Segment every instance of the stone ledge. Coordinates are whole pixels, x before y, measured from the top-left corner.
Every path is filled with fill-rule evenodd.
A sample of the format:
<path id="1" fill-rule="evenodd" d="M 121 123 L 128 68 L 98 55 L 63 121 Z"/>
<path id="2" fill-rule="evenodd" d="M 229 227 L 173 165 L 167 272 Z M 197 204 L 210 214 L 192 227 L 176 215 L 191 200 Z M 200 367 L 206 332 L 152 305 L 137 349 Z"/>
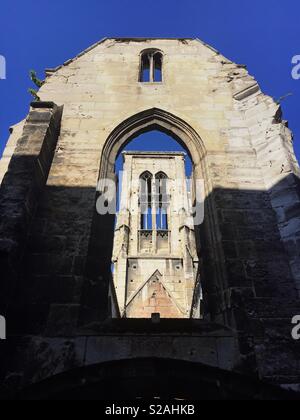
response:
<path id="1" fill-rule="evenodd" d="M 258 84 L 256 82 L 255 84 L 239 92 L 238 92 L 233 96 L 235 100 L 240 101 L 241 101 L 253 95 L 258 92 L 259 92 L 260 88 Z"/>
<path id="2" fill-rule="evenodd" d="M 159 323 L 153 323 L 151 319 L 111 319 L 101 323 L 88 326 L 82 326 L 80 330 L 79 335 L 93 336 L 99 334 L 107 335 L 122 334 L 137 335 L 141 334 L 146 335 L 152 334 L 157 335 L 173 334 L 178 335 L 184 334 L 189 335 L 193 334 L 206 336 L 229 337 L 233 337 L 236 335 L 234 331 L 225 326 L 201 320 L 173 319 L 161 319 Z"/>

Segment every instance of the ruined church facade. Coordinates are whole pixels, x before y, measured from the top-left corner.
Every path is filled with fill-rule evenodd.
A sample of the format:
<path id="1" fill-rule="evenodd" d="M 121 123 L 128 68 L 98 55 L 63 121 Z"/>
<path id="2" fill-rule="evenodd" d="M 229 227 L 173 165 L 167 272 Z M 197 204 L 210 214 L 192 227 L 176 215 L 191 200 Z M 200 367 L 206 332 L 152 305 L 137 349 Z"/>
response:
<path id="1" fill-rule="evenodd" d="M 276 395 L 283 387 L 297 389 L 300 383 L 299 344 L 291 338 L 291 317 L 300 314 L 300 212 L 299 167 L 294 154 L 292 135 L 277 103 L 263 93 L 244 65 L 238 65 L 197 39 L 142 39 L 105 39 L 55 69 L 47 69 L 45 83 L 38 93 L 40 101 L 32 103 L 27 118 L 11 129 L 11 135 L 0 163 L 0 256 L 1 268 L 0 313 L 7 319 L 8 339 L 1 343 L 1 393 L 32 398 L 94 395 L 153 396 L 153 391 L 165 397 L 219 397 Z M 96 202 L 107 194 L 102 179 L 116 180 L 115 161 L 126 145 L 137 136 L 152 130 L 159 130 L 170 135 L 183 146 L 193 163 L 193 182 L 204 180 L 204 222 L 200 225 L 180 222 L 180 215 L 174 215 L 174 229 L 170 230 L 162 213 L 159 229 L 149 229 L 147 217 L 131 223 L 127 220 L 116 219 L 114 214 L 99 214 Z M 140 173 L 155 177 L 175 167 L 184 156 L 142 156 L 133 152 L 124 156 L 127 165 L 139 166 Z M 141 279 L 142 267 L 155 257 L 157 261 Z M 168 310 L 164 313 L 152 294 L 159 295 Z M 123 245 L 135 235 L 135 252 Z M 184 255 L 188 250 L 179 240 L 187 241 L 191 242 L 190 256 Z M 156 168 L 158 158 L 168 160 L 167 164 Z M 189 269 L 184 271 L 181 264 L 189 259 Z M 192 314 L 193 300 L 202 295 Z M 192 206 L 197 207 L 197 199 L 191 196 Z M 172 240 L 178 252 L 172 255 Z M 201 292 L 194 293 L 200 281 Z M 152 160 L 148 169 L 146 159 Z"/>

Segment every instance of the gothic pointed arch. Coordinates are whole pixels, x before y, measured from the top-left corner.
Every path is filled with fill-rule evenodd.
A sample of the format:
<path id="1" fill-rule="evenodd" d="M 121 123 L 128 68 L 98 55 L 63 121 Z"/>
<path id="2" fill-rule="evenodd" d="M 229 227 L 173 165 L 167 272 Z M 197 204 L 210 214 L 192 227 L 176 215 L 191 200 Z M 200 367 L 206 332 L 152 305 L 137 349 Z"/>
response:
<path id="1" fill-rule="evenodd" d="M 156 179 L 167 179 L 168 177 L 168 176 L 165 172 L 161 171 L 157 172 L 155 175 Z"/>
<path id="2" fill-rule="evenodd" d="M 152 199 L 153 191 L 152 187 L 153 177 L 152 173 L 148 171 L 144 171 L 140 176 L 139 183 L 140 183 L 139 188 L 139 203 L 141 227 L 142 230 L 152 230 Z"/>
<path id="3" fill-rule="evenodd" d="M 161 131 L 174 138 L 178 143 L 182 145 L 192 160 L 194 167 L 200 166 L 203 173 L 207 171 L 205 167 L 205 163 L 206 149 L 203 141 L 200 135 L 185 121 L 181 118 L 170 113 L 170 112 L 157 108 L 151 108 L 138 113 L 126 119 L 115 128 L 108 137 L 103 149 L 100 167 L 100 173 L 99 178 L 105 179 L 113 177 L 115 161 L 122 150 L 136 137 L 141 134 L 155 130 Z"/>
<path id="4" fill-rule="evenodd" d="M 205 265 L 208 271 L 205 298 L 205 307 L 210 320 L 219 315 L 222 311 L 224 295 L 222 291 L 226 282 L 224 276 L 222 247 L 218 240 L 220 234 L 215 215 L 216 211 L 213 198 L 210 192 L 210 177 L 206 159 L 207 153 L 203 139 L 191 125 L 181 118 L 165 110 L 157 108 L 152 108 L 140 112 L 127 118 L 115 127 L 109 135 L 102 150 L 101 156 L 98 185 L 101 185 L 100 181 L 104 179 L 115 180 L 115 162 L 122 150 L 135 138 L 144 133 L 157 130 L 169 135 L 183 147 L 192 160 L 194 182 L 198 179 L 203 179 L 205 184 L 205 201 L 206 217 L 203 225 L 195 227 L 197 253 L 201 260 L 206 259 Z M 111 277 L 111 263 L 113 248 L 115 219 L 115 215 L 100 215 L 94 211 L 89 248 L 88 262 L 86 268 L 86 277 L 82 299 L 80 319 L 80 325 L 86 325 L 107 319 L 111 306 L 107 301 L 108 287 Z M 202 206 L 194 196 L 193 204 L 197 213 L 198 205 Z M 101 190 L 96 192 L 95 202 L 105 192 Z M 90 299 L 96 294 L 99 299 Z M 203 251 L 201 243 L 205 244 Z M 105 237 L 105 241 L 98 240 Z"/>

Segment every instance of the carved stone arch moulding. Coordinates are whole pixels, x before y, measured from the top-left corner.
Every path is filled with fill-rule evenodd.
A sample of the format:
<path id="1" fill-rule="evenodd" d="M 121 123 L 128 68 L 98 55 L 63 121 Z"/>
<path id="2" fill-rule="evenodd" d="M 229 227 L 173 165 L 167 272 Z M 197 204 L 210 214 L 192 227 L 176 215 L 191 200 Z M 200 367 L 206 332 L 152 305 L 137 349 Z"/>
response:
<path id="1" fill-rule="evenodd" d="M 114 171 L 114 167 L 115 161 L 121 150 L 132 140 L 139 135 L 154 130 L 158 130 L 164 132 L 172 137 L 184 147 L 191 158 L 194 166 L 201 164 L 204 177 L 205 175 L 205 161 L 206 151 L 205 146 L 201 138 L 193 128 L 183 120 L 166 111 L 157 108 L 153 108 L 139 113 L 127 119 L 115 128 L 109 136 L 105 144 L 102 154 L 99 179 L 108 178 Z"/>

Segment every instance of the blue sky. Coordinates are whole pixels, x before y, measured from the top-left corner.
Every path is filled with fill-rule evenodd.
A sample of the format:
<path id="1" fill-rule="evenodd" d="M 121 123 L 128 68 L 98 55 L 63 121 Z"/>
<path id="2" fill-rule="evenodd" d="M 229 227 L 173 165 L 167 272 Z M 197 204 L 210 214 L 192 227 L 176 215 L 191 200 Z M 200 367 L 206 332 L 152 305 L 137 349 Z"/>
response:
<path id="1" fill-rule="evenodd" d="M 146 149 L 148 151 L 185 151 L 175 140 L 169 136 L 159 131 L 153 131 L 146 133 L 139 136 L 130 142 L 130 144 L 123 150 L 132 151 L 142 151 Z M 187 155 L 185 160 L 186 164 L 186 174 L 191 177 L 192 171 L 192 162 L 189 156 Z M 121 154 L 117 160 L 116 164 L 116 168 L 117 174 L 123 167 L 123 158 Z"/>
<path id="2" fill-rule="evenodd" d="M 295 135 L 295 146 L 298 158 L 300 158 L 300 124 L 299 113 L 300 91 L 300 80 L 296 81 L 291 78 L 292 57 L 300 54 L 300 0 L 279 1 L 259 0 L 244 1 L 240 0 L 187 0 L 183 1 L 169 0 L 152 0 L 148 2 L 133 0 L 47 0 L 40 2 L 34 0 L 2 0 L 0 12 L 0 55 L 5 56 L 7 63 L 7 80 L 0 80 L 0 155 L 7 139 L 9 126 L 21 120 L 27 114 L 30 100 L 27 90 L 31 85 L 28 76 L 29 69 L 35 69 L 41 78 L 45 68 L 57 66 L 105 36 L 112 37 L 198 37 L 219 50 L 227 57 L 238 63 L 247 64 L 250 73 L 256 77 L 264 91 L 275 98 L 279 98 L 289 93 L 294 94 L 283 101 L 284 118 L 288 119 Z"/>

